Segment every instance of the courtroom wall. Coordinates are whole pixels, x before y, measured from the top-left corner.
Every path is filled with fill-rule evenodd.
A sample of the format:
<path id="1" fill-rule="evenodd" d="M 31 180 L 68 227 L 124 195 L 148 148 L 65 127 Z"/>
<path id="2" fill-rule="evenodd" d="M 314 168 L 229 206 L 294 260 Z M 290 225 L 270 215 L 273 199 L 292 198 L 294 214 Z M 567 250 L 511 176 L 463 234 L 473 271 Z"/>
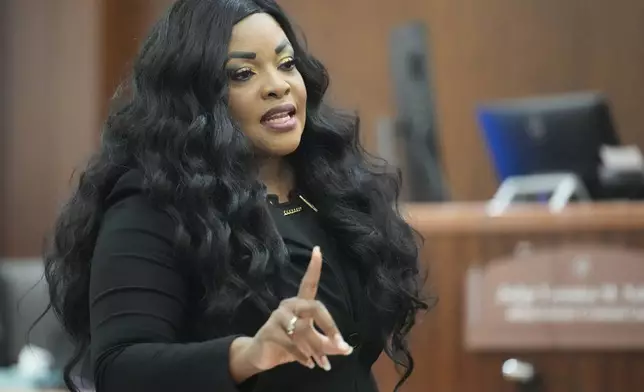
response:
<path id="1" fill-rule="evenodd" d="M 474 118 L 474 106 L 481 100 L 583 89 L 603 89 L 613 101 L 617 125 L 624 141 L 644 146 L 644 112 L 640 108 L 644 99 L 644 47 L 639 42 L 644 33 L 644 3 L 628 0 L 511 1 L 507 0 L 401 0 L 397 2 L 368 0 L 280 0 L 305 32 L 311 50 L 327 64 L 332 76 L 330 98 L 341 106 L 358 109 L 363 118 L 363 140 L 372 151 L 376 146 L 374 128 L 379 118 L 394 115 L 392 87 L 389 80 L 387 43 L 390 27 L 416 18 L 429 23 L 434 62 L 440 136 L 448 178 L 456 200 L 479 200 L 488 198 L 498 186 Z M 69 190 L 71 172 L 94 146 L 110 95 L 126 75 L 132 59 L 152 21 L 171 0 L 102 0 L 43 2 L 36 0 L 4 0 L 7 8 L 8 50 L 2 79 L 9 81 L 7 99 L 2 109 L 5 118 L 3 188 L 0 255 L 39 255 L 43 236 L 50 227 L 60 203 Z"/>
<path id="2" fill-rule="evenodd" d="M 599 0 L 539 1 L 481 0 L 403 0 L 397 1 L 347 0 L 278 0 L 303 30 L 311 50 L 328 66 L 332 79 L 330 98 L 339 105 L 358 110 L 363 119 L 363 140 L 370 150 L 376 150 L 375 129 L 379 119 L 393 115 L 395 111 L 388 67 L 388 35 L 392 27 L 410 20 L 421 20 L 429 25 L 437 100 L 438 122 L 445 165 L 454 197 L 459 200 L 482 200 L 490 197 L 498 185 L 474 117 L 475 104 L 484 100 L 580 90 L 602 90 L 612 99 L 617 125 L 624 142 L 636 144 L 644 148 L 644 111 L 640 110 L 644 97 L 644 74 L 640 70 L 644 61 L 644 46 L 640 45 L 640 37 L 644 36 L 644 3 L 628 0 L 603 1 Z M 163 0 L 150 4 L 142 19 L 146 24 L 173 0 Z"/>
<path id="3" fill-rule="evenodd" d="M 393 91 L 389 79 L 387 43 L 390 27 L 411 19 L 425 21 L 430 28 L 435 72 L 439 127 L 447 173 L 455 197 L 460 200 L 482 200 L 490 197 L 498 185 L 474 118 L 475 103 L 483 100 L 584 89 L 604 90 L 613 101 L 617 124 L 624 141 L 644 146 L 644 74 L 641 70 L 644 63 L 644 46 L 640 44 L 644 33 L 644 2 L 628 0 L 551 0 L 529 1 L 497 0 L 410 0 L 388 1 L 358 0 L 344 1 L 336 0 L 318 1 L 280 0 L 305 30 L 311 49 L 323 59 L 331 71 L 333 96 L 340 102 L 359 109 L 364 117 L 364 136 L 369 146 L 375 146 L 373 130 L 379 117 L 393 114 Z"/>
<path id="4" fill-rule="evenodd" d="M 100 96 L 98 85 L 101 69 L 97 46 L 100 23 L 98 10 L 101 0 L 65 0 L 51 1 L 29 0 L 4 0 L 5 37 L 6 47 L 2 59 L 2 80 L 6 82 L 2 104 L 3 124 L 2 151 L 2 203 L 0 207 L 0 257 L 38 256 L 41 252 L 44 235 L 49 232 L 56 214 L 69 193 L 72 171 L 79 168 L 95 146 L 100 122 L 97 110 Z"/>

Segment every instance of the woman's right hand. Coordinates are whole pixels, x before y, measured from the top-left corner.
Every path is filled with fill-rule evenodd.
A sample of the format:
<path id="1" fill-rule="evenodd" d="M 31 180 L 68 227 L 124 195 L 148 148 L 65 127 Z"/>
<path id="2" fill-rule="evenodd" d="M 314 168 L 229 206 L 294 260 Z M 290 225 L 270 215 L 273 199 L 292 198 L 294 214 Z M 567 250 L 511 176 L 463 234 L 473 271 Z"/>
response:
<path id="1" fill-rule="evenodd" d="M 282 364 L 296 361 L 309 368 L 314 368 L 316 364 L 327 371 L 331 369 L 327 355 L 351 355 L 352 349 L 343 339 L 332 317 L 324 305 L 315 299 L 322 269 L 322 256 L 319 248 L 315 247 L 306 272 L 301 282 L 297 296 L 283 301 L 253 338 L 237 338 L 231 346 L 231 372 L 235 380 L 240 382 L 257 373 L 265 371 Z M 317 331 L 314 324 L 320 328 L 323 333 Z"/>

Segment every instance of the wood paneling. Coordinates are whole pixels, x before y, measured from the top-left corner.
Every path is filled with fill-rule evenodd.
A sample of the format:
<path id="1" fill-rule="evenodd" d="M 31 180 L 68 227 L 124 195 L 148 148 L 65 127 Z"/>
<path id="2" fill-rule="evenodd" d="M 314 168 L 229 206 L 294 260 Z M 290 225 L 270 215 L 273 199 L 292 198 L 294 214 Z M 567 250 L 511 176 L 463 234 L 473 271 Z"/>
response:
<path id="1" fill-rule="evenodd" d="M 422 253 L 429 266 L 430 282 L 439 298 L 438 305 L 428 314 L 422 317 L 420 323 L 412 333 L 411 347 L 416 363 L 416 371 L 403 391 L 511 392 L 513 387 L 501 378 L 501 365 L 507 358 L 518 357 L 530 361 L 544 374 L 547 392 L 564 392 L 577 391 L 594 392 L 634 390 L 644 383 L 644 352 L 602 352 L 592 351 L 578 352 L 470 353 L 463 349 L 463 300 L 465 272 L 468 266 L 511 254 L 519 243 L 529 243 L 536 248 L 574 243 L 579 244 L 615 244 L 636 249 L 644 249 L 644 204 L 623 204 L 619 203 L 571 207 L 560 214 L 553 215 L 541 207 L 525 207 L 510 211 L 507 215 L 496 217 L 487 216 L 481 204 L 449 205 L 445 206 L 415 205 L 408 207 L 409 219 L 427 240 Z M 382 391 L 391 391 L 398 377 L 387 358 L 381 358 L 374 369 Z"/>
<path id="2" fill-rule="evenodd" d="M 0 0 L 0 223 L 4 218 L 5 192 L 1 191 L 6 187 L 5 172 L 4 168 L 7 166 L 6 138 L 8 126 L 8 104 L 9 96 L 7 87 L 9 82 L 9 73 L 8 68 L 9 64 L 8 57 L 9 27 L 8 15 L 9 9 L 7 0 Z"/>
<path id="3" fill-rule="evenodd" d="M 129 70 L 132 59 L 153 17 L 158 16 L 161 0 L 89 0 L 79 2 L 75 0 L 46 1 L 32 0 L 2 0 L 3 35 L 2 80 L 7 85 L 2 87 L 3 99 L 0 103 L 2 118 L 2 163 L 0 174 L 2 189 L 0 208 L 0 257 L 39 256 L 45 235 L 50 234 L 52 225 L 61 204 L 67 197 L 73 183 L 70 179 L 74 170 L 84 168 L 86 159 L 95 148 L 106 111 L 108 101 Z"/>
<path id="4" fill-rule="evenodd" d="M 605 91 L 612 100 L 617 124 L 624 142 L 637 144 L 644 149 L 644 74 L 641 70 L 644 63 L 644 49 L 640 37 L 644 36 L 644 2 L 633 0 L 532 0 L 524 1 L 502 0 L 409 0 L 387 1 L 359 0 L 345 1 L 335 0 L 317 1 L 279 0 L 304 29 L 312 50 L 328 65 L 332 78 L 332 96 L 341 104 L 358 108 L 364 119 L 364 137 L 368 147 L 375 147 L 373 130 L 378 117 L 394 114 L 388 66 L 388 34 L 392 26 L 412 19 L 427 22 L 430 29 L 439 126 L 446 169 L 454 197 L 459 200 L 482 200 L 491 196 L 498 185 L 475 121 L 474 112 L 477 102 L 491 99 L 577 90 L 596 89 Z"/>
<path id="5" fill-rule="evenodd" d="M 44 237 L 49 232 L 58 209 L 69 193 L 70 179 L 73 170 L 82 165 L 94 146 L 99 122 L 97 114 L 99 67 L 98 46 L 99 21 L 98 0 L 61 0 L 56 2 L 33 0 L 6 0 L 7 35 L 6 66 L 3 77 L 7 82 L 3 106 L 5 129 L 3 140 L 2 194 L 3 202 L 0 207 L 0 256 L 14 257 L 40 255 Z"/>
<path id="6" fill-rule="evenodd" d="M 158 18 L 161 13 L 173 0 L 110 0 L 101 2 L 102 10 L 102 29 L 100 47 L 102 51 L 102 69 L 101 86 L 102 112 L 105 116 L 111 98 L 119 85 L 129 77 L 134 59 L 153 22 Z"/>
<path id="7" fill-rule="evenodd" d="M 644 2 L 631 0 L 602 1 L 598 0 L 540 1 L 480 0 L 317 1 L 279 0 L 304 30 L 311 50 L 327 64 L 332 76 L 330 99 L 341 106 L 358 109 L 363 118 L 363 138 L 369 149 L 376 149 L 374 129 L 379 117 L 394 115 L 388 64 L 387 38 L 391 27 L 412 19 L 426 21 L 430 29 L 439 126 L 448 178 L 456 200 L 480 200 L 491 196 L 497 184 L 474 118 L 475 103 L 488 99 L 583 89 L 603 89 L 613 101 L 617 125 L 624 141 L 644 146 L 644 111 L 639 109 L 644 101 L 644 47 L 639 42 L 644 33 Z M 172 0 L 100 0 L 45 2 L 34 0 L 6 0 L 8 71 L 3 71 L 8 93 L 3 108 L 5 126 L 3 183 L 2 232 L 2 254 L 38 255 L 43 235 L 49 227 L 69 184 L 70 171 L 94 145 L 110 96 L 129 71 L 132 59 L 151 23 Z"/>
<path id="8" fill-rule="evenodd" d="M 146 9 L 143 1 L 135 1 L 114 0 L 102 2 L 102 31 L 100 45 L 102 53 L 102 63 L 103 69 L 101 80 L 101 113 L 104 118 L 107 114 L 109 103 L 116 90 L 128 74 L 142 34 L 142 14 Z"/>

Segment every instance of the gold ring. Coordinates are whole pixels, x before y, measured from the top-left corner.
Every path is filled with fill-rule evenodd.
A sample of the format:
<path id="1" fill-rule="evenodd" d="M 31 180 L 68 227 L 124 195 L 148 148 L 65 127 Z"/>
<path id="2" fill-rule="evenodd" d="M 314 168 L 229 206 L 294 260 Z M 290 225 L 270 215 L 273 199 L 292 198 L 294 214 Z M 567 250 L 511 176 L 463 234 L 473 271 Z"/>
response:
<path id="1" fill-rule="evenodd" d="M 295 330 L 297 321 L 298 321 L 298 317 L 297 316 L 293 316 L 289 322 L 286 329 L 286 332 L 288 336 L 292 336 Z"/>

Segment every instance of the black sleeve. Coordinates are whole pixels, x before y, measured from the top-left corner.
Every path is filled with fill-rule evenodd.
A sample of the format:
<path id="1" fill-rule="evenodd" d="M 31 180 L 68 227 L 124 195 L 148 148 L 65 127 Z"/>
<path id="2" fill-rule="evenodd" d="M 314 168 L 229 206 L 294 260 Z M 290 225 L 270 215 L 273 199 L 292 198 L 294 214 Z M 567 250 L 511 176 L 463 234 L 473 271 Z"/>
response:
<path id="1" fill-rule="evenodd" d="M 112 206 L 106 213 L 91 262 L 90 295 L 91 351 L 96 390 L 100 392 L 171 392 L 186 391 L 197 392 L 238 391 L 229 371 L 229 348 L 236 335 L 199 343 L 178 343 L 178 332 L 186 321 L 187 284 L 180 262 L 173 255 L 174 224 L 168 215 L 153 208 L 142 195 L 129 197 Z"/>

